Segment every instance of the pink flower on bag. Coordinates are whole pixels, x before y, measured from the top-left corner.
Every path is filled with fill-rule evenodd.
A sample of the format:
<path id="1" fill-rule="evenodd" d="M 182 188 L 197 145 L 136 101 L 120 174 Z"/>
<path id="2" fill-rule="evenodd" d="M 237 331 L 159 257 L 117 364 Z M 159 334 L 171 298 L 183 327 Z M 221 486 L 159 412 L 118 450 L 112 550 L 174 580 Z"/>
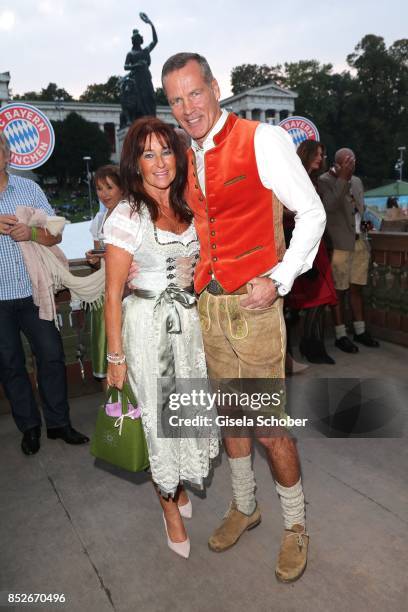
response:
<path id="1" fill-rule="evenodd" d="M 112 403 L 105 403 L 105 411 L 108 416 L 113 417 L 118 417 L 122 416 L 122 406 L 121 402 L 116 402 Z M 128 403 L 128 411 L 125 415 L 133 419 L 140 418 L 141 414 L 140 407 L 138 406 L 135 408 L 132 404 Z"/>

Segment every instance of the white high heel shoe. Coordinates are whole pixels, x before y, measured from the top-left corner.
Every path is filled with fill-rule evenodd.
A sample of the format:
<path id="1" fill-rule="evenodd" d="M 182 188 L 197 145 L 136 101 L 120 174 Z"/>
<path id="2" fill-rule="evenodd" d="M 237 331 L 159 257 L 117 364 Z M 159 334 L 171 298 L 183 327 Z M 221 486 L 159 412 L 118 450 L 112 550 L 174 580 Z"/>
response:
<path id="1" fill-rule="evenodd" d="M 170 538 L 168 534 L 167 525 L 164 513 L 163 514 L 163 519 L 165 527 L 166 534 L 168 547 L 177 554 L 185 559 L 189 559 L 190 549 L 190 540 L 188 536 L 186 540 L 182 542 L 173 542 Z"/>
<path id="2" fill-rule="evenodd" d="M 187 503 L 183 505 L 178 507 L 180 514 L 183 518 L 190 519 L 192 518 L 192 504 L 190 499 L 189 498 Z"/>

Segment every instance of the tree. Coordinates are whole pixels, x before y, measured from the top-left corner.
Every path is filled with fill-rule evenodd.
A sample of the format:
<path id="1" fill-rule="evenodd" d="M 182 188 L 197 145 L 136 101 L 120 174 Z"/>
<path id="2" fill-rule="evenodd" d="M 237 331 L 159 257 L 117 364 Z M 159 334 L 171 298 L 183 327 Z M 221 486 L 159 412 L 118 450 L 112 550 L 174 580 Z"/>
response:
<path id="1" fill-rule="evenodd" d="M 249 89 L 261 86 L 273 81 L 279 81 L 280 77 L 280 72 L 281 66 L 272 67 L 265 64 L 261 65 L 253 64 L 243 64 L 233 68 L 231 72 L 231 85 L 233 94 L 235 95 Z"/>
<path id="2" fill-rule="evenodd" d="M 165 93 L 162 87 L 159 87 L 155 89 L 156 105 L 169 106 L 167 98 Z"/>
<path id="3" fill-rule="evenodd" d="M 49 160 L 36 171 L 43 177 L 48 176 L 57 177 L 59 185 L 84 177 L 85 169 L 83 157 L 89 155 L 92 159 L 92 170 L 110 162 L 110 144 L 106 135 L 101 131 L 97 125 L 86 120 L 76 113 L 72 112 L 62 121 L 52 122 L 55 133 L 55 146 L 53 154 Z"/>
<path id="4" fill-rule="evenodd" d="M 41 92 L 29 91 L 22 94 L 13 94 L 13 100 L 40 100 L 41 98 Z"/>
<path id="5" fill-rule="evenodd" d="M 333 108 L 335 102 L 330 95 L 332 87 L 332 64 L 321 64 L 316 60 L 300 60 L 302 61 L 291 63 L 285 63 L 282 84 L 288 88 L 295 91 L 298 95 L 296 102 L 296 112 L 301 115 L 308 117 L 319 124 L 325 123 L 327 115 Z"/>
<path id="6" fill-rule="evenodd" d="M 397 154 L 397 147 L 406 143 L 399 140 L 407 137 L 407 123 L 406 119 L 408 88 L 408 40 L 397 40 L 388 50 L 382 37 L 368 34 L 356 46 L 354 52 L 347 57 L 348 64 L 356 71 L 355 81 L 356 85 L 355 94 L 350 102 L 348 118 L 356 136 L 355 147 L 361 162 L 361 168 L 365 175 L 381 178 L 393 176 L 393 168 Z"/>
<path id="7" fill-rule="evenodd" d="M 74 99 L 64 88 L 60 88 L 54 83 L 50 82 L 46 88 L 42 88 L 41 92 L 30 91 L 25 93 L 21 95 L 17 94 L 13 96 L 13 100 L 34 100 L 53 101 L 57 98 L 62 98 L 66 101 L 70 101 Z"/>
<path id="8" fill-rule="evenodd" d="M 114 75 L 109 77 L 106 83 L 96 84 L 89 85 L 79 99 L 80 101 L 98 103 L 120 103 L 120 90 L 121 76 Z"/>
<path id="9" fill-rule="evenodd" d="M 401 39 L 396 41 L 390 46 L 389 50 L 389 54 L 398 62 L 402 64 L 406 67 L 408 67 L 408 39 Z"/>
<path id="10" fill-rule="evenodd" d="M 293 90 L 299 95 L 296 101 L 296 113 L 306 117 L 315 122 L 325 142 L 333 150 L 335 146 L 335 138 L 333 132 L 333 120 L 337 113 L 337 89 L 341 88 L 342 77 L 338 75 L 332 75 L 332 64 L 321 64 L 316 60 L 301 60 L 301 61 L 272 66 L 263 65 L 263 66 L 245 64 L 234 68 L 231 73 L 231 81 L 234 93 L 253 87 L 260 86 L 272 81 L 281 87 Z"/>
<path id="11" fill-rule="evenodd" d="M 408 103 L 408 39 L 397 40 L 387 49 L 383 37 L 368 34 L 357 44 L 353 52 L 346 57 L 352 72 L 333 73 L 331 64 L 321 64 L 316 60 L 303 60 L 275 66 L 243 64 L 234 68 L 231 73 L 231 81 L 234 94 L 261 85 L 271 80 L 283 87 L 295 91 L 298 95 L 295 103 L 296 113 L 311 119 L 319 130 L 321 139 L 326 145 L 331 159 L 336 149 L 346 146 L 351 148 L 356 152 L 358 163 L 357 171 L 368 179 L 366 183 L 376 183 L 394 177 L 394 168 L 399 146 L 407 146 L 408 136 L 408 122 L 406 118 Z"/>

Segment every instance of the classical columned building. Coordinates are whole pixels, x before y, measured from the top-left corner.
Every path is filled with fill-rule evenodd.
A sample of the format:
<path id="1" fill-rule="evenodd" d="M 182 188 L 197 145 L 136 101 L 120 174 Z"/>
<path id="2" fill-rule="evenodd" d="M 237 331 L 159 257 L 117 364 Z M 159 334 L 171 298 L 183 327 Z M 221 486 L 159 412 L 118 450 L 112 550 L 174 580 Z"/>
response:
<path id="1" fill-rule="evenodd" d="M 118 133 L 120 122 L 121 105 L 113 103 L 90 103 L 78 101 L 66 101 L 62 99 L 57 99 L 54 101 L 24 100 L 20 102 L 33 105 L 43 112 L 49 119 L 54 121 L 63 120 L 72 112 L 77 113 L 86 120 L 95 124 L 106 134 L 110 142 L 112 151 L 112 161 L 119 162 L 119 152 Z M 0 73 L 0 107 L 12 102 L 10 98 L 9 89 L 10 73 Z M 169 107 L 163 106 L 157 106 L 157 116 L 161 119 L 176 126 L 177 124 L 173 118 Z"/>
<path id="2" fill-rule="evenodd" d="M 0 107 L 8 103 L 10 97 L 9 94 L 9 89 L 10 73 L 8 72 L 3 72 L 5 73 L 0 73 Z"/>
<path id="3" fill-rule="evenodd" d="M 233 112 L 244 118 L 275 124 L 287 117 L 294 114 L 296 93 L 282 88 L 272 83 L 263 86 L 247 90 L 241 93 L 222 100 L 221 107 Z M 23 100 L 22 102 L 36 106 L 41 111 L 51 120 L 64 120 L 70 112 L 75 112 L 88 121 L 95 123 L 108 136 L 112 150 L 112 161 L 119 162 L 120 150 L 120 144 L 118 138 L 121 108 L 120 104 L 114 104 L 90 103 L 78 101 L 65 101 L 61 98 L 54 101 Z M 9 89 L 10 73 L 0 73 L 0 107 L 11 102 Z M 171 124 L 177 125 L 168 106 L 157 106 L 157 117 Z"/>
<path id="4" fill-rule="evenodd" d="M 111 103 L 111 104 L 78 102 L 72 101 L 67 102 L 59 100 L 54 102 L 36 101 L 31 102 L 27 100 L 26 102 L 35 106 L 45 114 L 50 120 L 64 120 L 70 112 L 74 112 L 78 114 L 86 120 L 93 123 L 97 124 L 102 131 L 106 134 L 110 142 L 112 150 L 112 161 L 119 161 L 119 153 L 118 132 L 120 124 L 120 118 L 121 108 L 120 104 Z M 177 125 L 171 114 L 169 107 L 161 106 L 157 106 L 157 116 L 164 121 Z"/>
<path id="5" fill-rule="evenodd" d="M 298 96 L 295 92 L 281 88 L 274 83 L 270 83 L 265 85 L 247 90 L 239 94 L 227 98 L 222 101 L 221 106 L 233 112 L 242 117 L 252 120 L 256 120 L 276 125 L 282 120 L 288 116 L 293 115 L 295 110 L 295 100 Z"/>

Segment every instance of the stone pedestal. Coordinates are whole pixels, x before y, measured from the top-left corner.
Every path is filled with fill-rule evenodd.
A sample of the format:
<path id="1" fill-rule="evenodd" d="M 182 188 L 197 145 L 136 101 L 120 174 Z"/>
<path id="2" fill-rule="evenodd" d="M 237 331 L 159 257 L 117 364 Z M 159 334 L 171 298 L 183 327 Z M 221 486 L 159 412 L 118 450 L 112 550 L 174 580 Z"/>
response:
<path id="1" fill-rule="evenodd" d="M 123 128 L 119 128 L 117 131 L 117 155 L 119 161 L 120 159 L 124 140 L 128 131 L 129 127 L 128 126 Z"/>
<path id="2" fill-rule="evenodd" d="M 156 113 L 157 118 L 175 127 L 179 126 L 177 122 L 172 115 L 170 107 L 166 106 L 157 106 Z M 118 128 L 116 132 L 116 151 L 115 160 L 117 157 L 117 163 L 119 163 L 124 140 L 126 136 L 129 126 L 122 128 Z"/>

